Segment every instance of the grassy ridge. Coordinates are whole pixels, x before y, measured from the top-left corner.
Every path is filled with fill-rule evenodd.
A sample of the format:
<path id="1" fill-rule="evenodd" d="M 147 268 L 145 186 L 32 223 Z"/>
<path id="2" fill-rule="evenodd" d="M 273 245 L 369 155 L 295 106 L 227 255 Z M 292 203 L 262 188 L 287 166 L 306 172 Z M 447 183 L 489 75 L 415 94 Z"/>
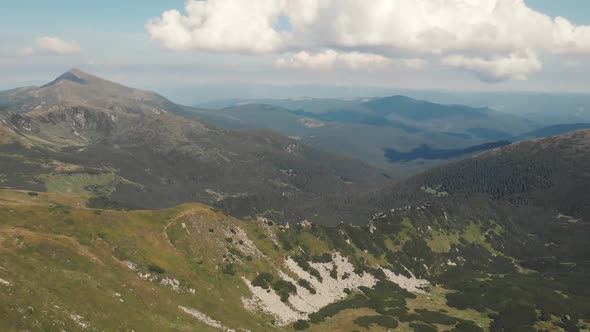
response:
<path id="1" fill-rule="evenodd" d="M 35 329 L 35 325 L 47 330 L 62 328 L 68 330 L 80 330 L 84 321 L 95 330 L 180 330 L 191 331 L 198 326 L 200 331 L 208 328 L 179 310 L 179 305 L 197 309 L 231 326 L 266 330 L 271 328 L 257 325 L 258 318 L 241 307 L 240 296 L 249 295 L 244 284 L 240 285 L 237 277 L 219 273 L 213 264 L 200 264 L 185 252 L 170 245 L 162 232 L 169 220 L 188 212 L 198 214 L 199 220 L 211 227 L 231 220 L 202 206 L 188 205 L 161 211 L 142 211 L 128 212 L 75 209 L 62 205 L 47 206 L 33 204 L 0 208 L 0 277 L 10 282 L 12 286 L 0 288 L 3 295 L 0 311 L 6 319 L 0 320 L 0 330 Z M 137 272 L 150 273 L 150 266 L 160 266 L 164 272 L 162 276 L 180 280 L 181 291 L 177 292 L 170 288 L 138 277 Z M 123 261 L 137 263 L 137 271 L 130 270 Z M 74 319 L 75 315 L 83 316 L 78 324 Z M 195 289 L 196 295 L 186 291 L 191 288 Z"/>

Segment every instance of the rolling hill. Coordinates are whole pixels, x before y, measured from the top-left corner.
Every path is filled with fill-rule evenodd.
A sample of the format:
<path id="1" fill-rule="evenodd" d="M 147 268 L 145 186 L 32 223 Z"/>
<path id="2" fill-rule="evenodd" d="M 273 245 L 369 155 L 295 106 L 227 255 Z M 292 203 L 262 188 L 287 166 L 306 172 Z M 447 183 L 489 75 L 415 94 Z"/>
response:
<path id="1" fill-rule="evenodd" d="M 322 149 L 355 158 L 387 170 L 403 178 L 429 168 L 447 159 L 436 160 L 419 156 L 410 160 L 392 162 L 387 156 L 387 150 L 409 152 L 422 146 L 427 146 L 435 150 L 458 150 L 502 140 L 512 140 L 514 136 L 537 128 L 532 122 L 485 108 L 471 107 L 460 105 L 443 105 L 401 96 L 347 100 L 333 99 L 246 100 L 234 102 L 234 106 L 218 109 L 192 109 L 188 115 L 227 129 L 244 130 L 267 128 L 289 136 L 299 137 L 304 142 Z"/>
<path id="2" fill-rule="evenodd" d="M 342 122 L 325 118 L 321 115 L 309 115 L 268 105 L 254 104 L 249 104 L 218 110 L 208 110 L 202 109 L 192 110 L 185 115 L 231 130 L 253 130 L 261 128 L 270 128 L 275 131 L 299 139 L 305 143 L 317 148 L 364 161 L 386 170 L 394 177 L 401 178 L 430 166 L 422 161 L 403 163 L 390 163 L 384 155 L 384 148 L 396 148 L 402 150 L 424 143 L 439 148 L 444 148 L 450 146 L 467 146 L 472 142 L 485 142 L 481 140 L 459 136 L 453 134 L 411 130 L 407 130 L 402 127 L 373 125 L 365 123 Z"/>
<path id="3" fill-rule="evenodd" d="M 290 110 L 295 113 L 311 116 L 316 116 L 328 120 L 346 123 L 362 123 L 380 126 L 403 126 L 411 131 L 416 130 L 455 133 L 466 133 L 470 129 L 480 127 L 504 132 L 510 134 L 517 134 L 536 127 L 535 123 L 526 119 L 499 112 L 487 107 L 478 107 L 455 104 L 444 104 L 415 99 L 400 95 L 395 95 L 386 97 L 339 99 L 298 98 L 294 99 L 261 99 L 232 101 L 228 108 L 244 106 L 251 104 L 264 104 Z"/>

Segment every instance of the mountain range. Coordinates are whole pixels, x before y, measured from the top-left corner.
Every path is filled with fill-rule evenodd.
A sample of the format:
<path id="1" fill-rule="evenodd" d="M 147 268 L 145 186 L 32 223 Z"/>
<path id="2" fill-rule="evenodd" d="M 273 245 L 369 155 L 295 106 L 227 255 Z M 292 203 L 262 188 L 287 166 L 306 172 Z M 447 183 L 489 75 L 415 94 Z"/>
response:
<path id="1" fill-rule="evenodd" d="M 180 106 L 154 93 L 131 89 L 73 69 L 45 86 L 23 88 L 0 93 L 0 318 L 0 331 L 296 331 L 590 331 L 590 250 L 590 188 L 590 130 L 583 129 L 550 137 L 520 141 L 435 166 L 406 178 L 356 160 L 320 150 L 301 138 L 288 137 L 266 130 L 224 130 L 206 122 L 215 111 Z M 432 126 L 443 116 L 466 120 L 452 131 L 457 138 L 475 125 L 470 117 L 492 119 L 491 110 L 433 104 L 397 97 L 362 102 L 363 113 L 378 114 L 392 123 L 361 123 L 350 114 L 328 115 L 339 119 L 327 121 L 288 108 L 278 112 L 275 106 L 245 105 L 239 107 L 259 115 L 264 112 L 279 125 L 303 118 L 325 127 L 341 125 L 399 130 L 400 138 L 410 132 L 409 125 L 425 135 L 433 131 L 417 125 Z M 553 127 L 531 137 L 564 130 Z M 402 103 L 407 107 L 391 111 L 391 103 Z"/>
<path id="2" fill-rule="evenodd" d="M 241 211 L 242 216 L 276 212 L 291 220 L 302 219 L 299 211 L 320 209 L 322 202 L 346 192 L 366 191 L 389 180 L 389 176 L 382 171 L 352 159 L 321 152 L 296 140 L 265 131 L 234 132 L 216 128 L 195 120 L 180 116 L 186 109 L 156 94 L 124 87 L 73 69 L 45 86 L 15 90 L 4 94 L 4 102 L 12 102 L 0 115 L 2 139 L 3 185 L 34 190 L 75 191 L 99 195 L 91 201 L 98 206 L 115 206 L 129 208 L 164 208 L 191 201 L 200 201 L 208 204 L 230 206 Z M 75 189 L 63 189 L 64 182 L 79 181 Z"/>
<path id="3" fill-rule="evenodd" d="M 269 99 L 241 100 L 228 101 L 224 107 L 216 109 L 194 109 L 189 113 L 214 125 L 233 130 L 246 130 L 258 128 L 268 128 L 288 136 L 297 137 L 307 144 L 328 151 L 358 159 L 391 172 L 393 177 L 400 179 L 427 169 L 435 165 L 466 156 L 472 151 L 483 151 L 480 147 L 495 146 L 504 141 L 517 142 L 525 139 L 546 137 L 584 128 L 590 128 L 590 123 L 560 123 L 548 125 L 535 121 L 535 117 L 527 118 L 493 110 L 487 107 L 475 107 L 453 104 L 439 104 L 397 95 L 386 97 L 350 99 L 318 99 L 308 98 L 279 100 Z M 408 156 L 400 160 L 390 158 L 392 151 Z"/>

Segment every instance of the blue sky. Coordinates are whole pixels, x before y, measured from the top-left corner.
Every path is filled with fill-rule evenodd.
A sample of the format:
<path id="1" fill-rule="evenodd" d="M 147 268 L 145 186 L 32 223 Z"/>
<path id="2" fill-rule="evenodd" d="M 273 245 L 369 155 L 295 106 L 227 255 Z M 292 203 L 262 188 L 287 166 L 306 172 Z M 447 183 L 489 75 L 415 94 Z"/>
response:
<path id="1" fill-rule="evenodd" d="M 187 91 L 192 86 L 229 83 L 332 85 L 357 83 L 364 86 L 422 89 L 493 90 L 585 91 L 590 84 L 587 53 L 577 50 L 564 55 L 562 51 L 553 52 L 552 46 L 529 53 L 529 49 L 516 49 L 503 55 L 482 55 L 478 59 L 471 55 L 482 53 L 479 49 L 463 50 L 461 54 L 449 53 L 438 58 L 431 55 L 417 54 L 415 50 L 392 42 L 393 46 L 368 48 L 362 45 L 341 45 L 331 40 L 319 46 L 317 40 L 323 39 L 320 23 L 315 41 L 302 39 L 291 45 L 260 50 L 248 49 L 246 44 L 220 45 L 199 39 L 183 46 L 174 44 L 173 36 L 157 34 L 165 30 L 162 23 L 148 33 L 145 26 L 149 19 L 160 17 L 165 10 L 175 9 L 185 16 L 185 0 L 154 1 L 119 0 L 87 1 L 62 0 L 50 1 L 26 1 L 4 0 L 1 9 L 0 36 L 0 89 L 31 83 L 35 84 L 48 80 L 68 68 L 77 67 L 133 85 L 151 89 Z M 562 16 L 575 25 L 590 26 L 590 0 L 527 0 L 526 4 L 532 9 L 552 17 Z M 37 40 L 42 37 L 53 37 L 78 46 L 81 50 L 55 55 L 51 46 L 44 46 Z M 276 34 L 291 30 L 285 16 L 281 14 Z M 499 67 L 500 60 L 493 62 L 499 56 L 514 60 L 515 65 L 508 68 Z M 316 71 L 326 58 L 330 58 L 329 70 Z M 346 14 L 346 8 L 334 7 L 333 12 Z M 358 70 L 359 64 L 372 66 L 366 71 Z M 526 62 L 526 68 L 517 68 L 516 64 Z M 228 14 L 228 23 L 236 19 Z M 382 63 L 394 63 L 386 68 Z M 364 1 L 370 7 L 372 1 Z"/>
<path id="2" fill-rule="evenodd" d="M 590 1 L 584 0 L 527 0 L 526 3 L 532 8 L 552 16 L 562 16 L 567 18 L 574 23 L 579 24 L 590 24 Z"/>
<path id="3" fill-rule="evenodd" d="M 67 33 L 79 28 L 117 32 L 122 31 L 139 33 L 143 32 L 143 26 L 148 18 L 160 15 L 163 11 L 173 8 L 182 8 L 185 0 L 141 0 L 108 0 L 96 1 L 62 0 L 49 1 L 43 0 L 22 1 L 18 0 L 4 0 L 2 6 L 2 12 L 9 15 L 3 15 L 0 25 L 3 31 L 10 30 L 14 32 L 20 31 L 35 34 L 48 29 L 54 33 Z M 532 8 L 552 16 L 563 16 L 578 24 L 590 24 L 590 1 L 584 0 L 527 0 L 526 3 Z"/>
<path id="4" fill-rule="evenodd" d="M 147 0 L 141 1 L 131 0 L 119 1 L 113 0 L 93 1 L 61 0 L 51 1 L 37 0 L 30 1 L 6 0 L 2 6 L 2 11 L 11 15 L 3 15 L 3 19 L 0 25 L 5 28 L 15 28 L 21 31 L 37 33 L 41 30 L 49 28 L 55 33 L 68 32 L 78 28 L 97 29 L 109 31 L 130 31 L 141 32 L 147 18 L 157 16 L 165 10 L 172 8 L 181 8 L 184 1 L 173 0 L 161 1 Z"/>

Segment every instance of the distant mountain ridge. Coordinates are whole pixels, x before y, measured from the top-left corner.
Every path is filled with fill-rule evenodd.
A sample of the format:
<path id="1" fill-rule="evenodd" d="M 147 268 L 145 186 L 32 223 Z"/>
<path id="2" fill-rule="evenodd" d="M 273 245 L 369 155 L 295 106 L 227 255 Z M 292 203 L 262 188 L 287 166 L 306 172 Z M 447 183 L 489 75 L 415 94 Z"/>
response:
<path id="1" fill-rule="evenodd" d="M 438 104 L 426 101 L 413 99 L 405 96 L 397 95 L 395 96 L 377 98 L 373 98 L 366 103 L 367 107 L 377 113 L 386 116 L 392 114 L 416 120 L 425 120 L 440 117 L 458 116 L 470 118 L 486 117 L 492 110 L 488 108 L 479 108 L 461 105 L 450 105 Z"/>
<path id="2" fill-rule="evenodd" d="M 543 127 L 530 121 L 493 110 L 487 107 L 475 107 L 453 104 L 439 104 L 398 95 L 386 97 L 342 99 L 295 98 L 282 100 L 262 99 L 232 101 L 233 106 L 217 109 L 188 110 L 186 114 L 224 128 L 235 130 L 267 128 L 289 136 L 298 137 L 304 142 L 323 149 L 359 159 L 403 177 L 418 173 L 446 160 L 460 158 L 471 154 L 470 149 L 480 152 L 506 143 L 561 134 L 574 130 L 590 127 L 585 124 L 562 124 Z M 396 154 L 404 154 L 404 158 L 388 158 L 394 150 Z M 422 149 L 428 146 L 428 151 Z"/>
<path id="3" fill-rule="evenodd" d="M 417 159 L 432 160 L 445 160 L 457 158 L 475 153 L 497 148 L 511 144 L 511 141 L 497 141 L 469 147 L 461 149 L 434 149 L 426 145 L 422 145 L 408 152 L 402 152 L 391 149 L 385 149 L 385 157 L 389 159 L 392 162 L 403 162 L 412 161 Z"/>
<path id="4" fill-rule="evenodd" d="M 590 129 L 590 123 L 573 123 L 571 124 L 559 124 L 547 126 L 542 128 L 538 129 L 517 136 L 512 140 L 522 140 L 540 138 L 560 135 L 569 132 L 584 129 Z"/>
<path id="5" fill-rule="evenodd" d="M 242 129 L 267 128 L 289 136 L 298 137 L 304 142 L 322 149 L 358 159 L 390 171 L 401 178 L 417 173 L 441 162 L 440 159 L 422 158 L 393 162 L 384 155 L 384 151 L 389 150 L 404 152 L 424 146 L 428 146 L 435 150 L 459 150 L 499 141 L 511 141 L 515 135 L 533 130 L 535 126 L 526 120 L 483 107 L 438 104 L 398 95 L 388 97 L 345 99 L 328 99 L 298 98 L 282 100 L 267 99 L 234 101 L 234 106 L 218 109 L 202 109 L 186 112 L 205 121 L 229 129 Z M 460 157 L 465 153 L 457 153 L 454 157 Z"/>

